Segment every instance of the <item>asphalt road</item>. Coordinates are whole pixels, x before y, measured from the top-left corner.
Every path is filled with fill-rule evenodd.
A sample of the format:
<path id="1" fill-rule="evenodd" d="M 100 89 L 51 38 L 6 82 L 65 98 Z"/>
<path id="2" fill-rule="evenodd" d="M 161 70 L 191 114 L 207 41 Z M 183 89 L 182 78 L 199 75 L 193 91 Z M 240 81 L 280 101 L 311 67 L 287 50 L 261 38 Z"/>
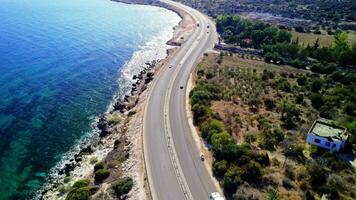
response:
<path id="1" fill-rule="evenodd" d="M 210 21 L 208 17 L 193 9 L 178 3 L 167 0 L 162 1 L 183 9 L 192 15 L 195 21 L 200 23 L 186 42 L 181 47 L 173 59 L 161 71 L 156 77 L 149 95 L 145 111 L 143 131 L 144 139 L 144 155 L 147 174 L 152 196 L 154 200 L 177 200 L 192 199 L 201 200 L 208 199 L 211 192 L 217 191 L 213 182 L 206 168 L 200 159 L 200 154 L 193 139 L 186 113 L 186 88 L 189 77 L 195 65 L 200 59 L 206 51 L 212 49 L 217 37 L 214 24 Z M 179 88 L 183 85 L 183 89 Z"/>

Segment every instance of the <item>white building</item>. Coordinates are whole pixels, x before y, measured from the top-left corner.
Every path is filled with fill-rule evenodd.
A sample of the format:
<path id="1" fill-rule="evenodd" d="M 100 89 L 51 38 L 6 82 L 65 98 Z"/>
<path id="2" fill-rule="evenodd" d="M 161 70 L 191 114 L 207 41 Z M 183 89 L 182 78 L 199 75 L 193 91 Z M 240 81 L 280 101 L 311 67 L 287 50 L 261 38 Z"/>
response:
<path id="1" fill-rule="evenodd" d="M 314 145 L 333 151 L 339 152 L 339 151 L 343 150 L 344 147 L 347 140 L 349 136 L 346 128 L 338 127 L 329 123 L 325 120 L 321 119 L 317 119 L 313 124 L 308 133 L 307 140 L 308 143 Z"/>

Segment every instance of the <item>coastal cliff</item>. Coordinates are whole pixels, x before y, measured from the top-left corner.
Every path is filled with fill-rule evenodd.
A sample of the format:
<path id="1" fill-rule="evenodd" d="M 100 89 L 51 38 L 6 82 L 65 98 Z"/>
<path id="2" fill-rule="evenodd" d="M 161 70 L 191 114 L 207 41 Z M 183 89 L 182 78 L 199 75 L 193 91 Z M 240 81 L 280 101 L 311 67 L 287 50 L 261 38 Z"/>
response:
<path id="1" fill-rule="evenodd" d="M 142 0 L 126 1 L 128 0 L 115 0 L 118 2 L 132 4 L 150 5 L 162 7 L 173 11 L 179 15 L 182 19 L 177 26 L 173 27 L 173 37 L 166 43 L 174 47 L 167 49 L 167 57 L 162 60 L 147 60 L 141 72 L 132 77 L 133 82 L 130 90 L 127 95 L 121 98 L 115 98 L 110 110 L 99 117 L 94 125 L 94 127 L 98 135 L 98 139 L 82 147 L 80 151 L 73 155 L 62 167 L 57 169 L 57 172 L 62 178 L 49 180 L 49 186 L 40 191 L 41 199 L 66 199 L 73 189 L 70 185 L 74 185 L 79 181 L 86 180 L 90 183 L 86 187 L 90 187 L 89 196 L 93 199 L 116 199 L 118 194 L 115 189 L 115 185 L 122 180 L 129 178 L 132 184 L 130 189 L 123 194 L 119 193 L 119 198 L 132 199 L 150 199 L 150 193 L 145 172 L 142 143 L 142 127 L 143 113 L 151 83 L 155 77 L 159 74 L 161 68 L 174 56 L 177 49 L 194 30 L 195 24 L 191 16 L 181 10 L 176 9 L 158 1 Z M 94 166 L 100 165 L 100 169 L 92 171 Z M 78 190 L 82 191 L 82 187 Z"/>

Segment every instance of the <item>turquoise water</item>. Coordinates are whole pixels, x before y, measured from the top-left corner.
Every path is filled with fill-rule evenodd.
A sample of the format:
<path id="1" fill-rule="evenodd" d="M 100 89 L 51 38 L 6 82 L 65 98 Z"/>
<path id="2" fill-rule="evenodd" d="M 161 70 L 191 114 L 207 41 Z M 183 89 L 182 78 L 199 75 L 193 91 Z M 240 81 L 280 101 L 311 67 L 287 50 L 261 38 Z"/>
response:
<path id="1" fill-rule="evenodd" d="M 83 135 L 90 134 L 92 120 L 101 113 L 106 111 L 111 100 L 125 81 L 118 79 L 121 70 L 127 66 L 126 73 L 139 69 L 139 59 L 151 59 L 164 56 L 165 41 L 179 20 L 177 15 L 164 9 L 147 6 L 136 6 L 101 0 L 62 0 L 58 1 L 40 0 L 0 0 L 0 184 L 0 200 L 7 199 L 28 199 L 43 183 L 50 170 L 61 158 L 63 154 L 70 150 Z M 137 55 L 135 61 L 129 62 L 135 51 Z"/>

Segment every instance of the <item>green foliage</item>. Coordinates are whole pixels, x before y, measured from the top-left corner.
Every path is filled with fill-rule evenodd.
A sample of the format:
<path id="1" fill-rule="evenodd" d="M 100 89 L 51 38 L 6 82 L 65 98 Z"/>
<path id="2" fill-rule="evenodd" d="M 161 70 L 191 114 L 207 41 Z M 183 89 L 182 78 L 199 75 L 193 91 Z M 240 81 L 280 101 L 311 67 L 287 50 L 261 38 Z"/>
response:
<path id="1" fill-rule="evenodd" d="M 275 148 L 280 142 L 284 140 L 284 134 L 282 130 L 278 127 L 270 129 L 269 129 L 263 132 L 262 139 L 260 146 L 265 149 L 271 150 L 275 150 Z"/>
<path id="2" fill-rule="evenodd" d="M 243 175 L 243 171 L 240 167 L 236 166 L 231 166 L 225 174 L 224 179 L 223 177 L 222 183 L 224 190 L 230 193 L 235 192 L 238 185 L 239 185 L 243 182 L 241 178 L 242 173 Z"/>
<path id="3" fill-rule="evenodd" d="M 314 92 L 319 92 L 323 86 L 323 81 L 319 79 L 315 79 L 311 84 L 311 90 Z"/>
<path id="4" fill-rule="evenodd" d="M 215 134 L 220 133 L 224 131 L 224 126 L 222 122 L 218 120 L 214 119 L 210 120 L 212 121 L 206 121 L 208 122 L 204 124 L 201 129 L 202 133 L 202 137 L 209 140 L 210 142 L 211 137 Z"/>
<path id="5" fill-rule="evenodd" d="M 135 110 L 131 110 L 128 114 L 129 118 L 130 117 L 136 114 L 138 112 Z"/>
<path id="6" fill-rule="evenodd" d="M 124 178 L 121 178 L 115 182 L 112 186 L 113 189 L 116 195 L 119 197 L 125 194 L 127 194 L 131 190 L 133 186 L 133 182 L 132 178 L 128 177 Z"/>
<path id="7" fill-rule="evenodd" d="M 268 192 L 267 195 L 267 200 L 280 200 L 279 196 L 277 192 L 278 191 L 272 190 Z"/>
<path id="8" fill-rule="evenodd" d="M 356 120 L 353 120 L 353 121 L 347 124 L 347 128 L 348 130 L 351 134 L 349 141 L 352 144 L 356 145 Z"/>
<path id="9" fill-rule="evenodd" d="M 70 190 L 66 198 L 66 200 L 89 200 L 90 196 L 94 193 L 93 192 L 91 187 L 84 187 L 80 188 L 72 189 L 71 192 Z"/>
<path id="10" fill-rule="evenodd" d="M 96 171 L 95 172 L 95 177 L 94 175 L 95 181 L 96 182 L 101 182 L 110 176 L 110 171 L 105 169 L 100 169 Z"/>
<path id="11" fill-rule="evenodd" d="M 307 164 L 307 169 L 310 175 L 309 181 L 311 186 L 315 189 L 317 189 L 323 186 L 326 182 L 327 173 L 326 170 L 317 163 L 316 162 L 312 162 Z"/>
<path id="12" fill-rule="evenodd" d="M 89 186 L 90 182 L 90 180 L 88 179 L 81 179 L 77 181 L 73 184 L 72 188 L 80 188 Z"/>
<path id="13" fill-rule="evenodd" d="M 94 165 L 94 172 L 95 172 L 101 169 L 104 169 L 104 164 L 101 162 L 97 163 Z"/>
<path id="14" fill-rule="evenodd" d="M 314 94 L 311 95 L 310 99 L 314 108 L 319 109 L 324 103 L 324 99 L 322 95 L 314 93 Z"/>
<path id="15" fill-rule="evenodd" d="M 122 119 L 121 118 L 119 114 L 115 113 L 111 115 L 108 119 L 108 121 L 109 125 L 114 126 L 120 123 Z"/>
<path id="16" fill-rule="evenodd" d="M 296 128 L 295 127 L 297 122 L 299 121 L 300 111 L 296 106 L 295 104 L 291 102 L 286 98 L 283 98 L 279 106 L 279 109 L 281 113 L 281 119 L 284 123 L 284 127 L 288 129 Z"/>
<path id="17" fill-rule="evenodd" d="M 212 113 L 212 112 L 208 106 L 200 104 L 194 104 L 192 108 L 193 116 L 193 120 L 196 125 L 201 123 L 201 122 L 205 121 L 211 117 Z"/>
<path id="18" fill-rule="evenodd" d="M 229 168 L 228 162 L 226 160 L 223 160 L 219 161 L 215 161 L 213 164 L 213 172 L 215 176 L 219 177 L 223 177 Z"/>
<path id="19" fill-rule="evenodd" d="M 305 148 L 304 144 L 293 144 L 286 147 L 284 151 L 285 155 L 293 158 L 300 162 L 304 162 L 306 158 L 305 157 L 304 152 Z"/>
<path id="20" fill-rule="evenodd" d="M 284 30 L 280 31 L 275 27 L 261 22 L 257 22 L 253 23 L 236 15 L 235 16 L 229 15 L 221 15 L 216 18 L 217 26 L 217 30 L 223 37 L 226 42 L 231 43 L 238 44 L 242 46 L 249 47 L 259 48 L 263 45 L 274 44 L 277 42 L 283 43 L 285 42 L 289 43 L 291 39 L 291 33 Z M 251 39 L 253 43 L 248 43 L 244 40 Z"/>
<path id="21" fill-rule="evenodd" d="M 66 198 L 66 200 L 88 200 L 92 194 L 94 194 L 96 190 L 96 188 L 89 186 L 90 182 L 90 180 L 88 179 L 83 179 L 76 181 L 73 185 Z"/>
<path id="22" fill-rule="evenodd" d="M 94 157 L 91 157 L 89 162 L 91 163 L 89 164 L 96 164 L 98 162 L 98 158 L 96 156 L 92 156 Z"/>

